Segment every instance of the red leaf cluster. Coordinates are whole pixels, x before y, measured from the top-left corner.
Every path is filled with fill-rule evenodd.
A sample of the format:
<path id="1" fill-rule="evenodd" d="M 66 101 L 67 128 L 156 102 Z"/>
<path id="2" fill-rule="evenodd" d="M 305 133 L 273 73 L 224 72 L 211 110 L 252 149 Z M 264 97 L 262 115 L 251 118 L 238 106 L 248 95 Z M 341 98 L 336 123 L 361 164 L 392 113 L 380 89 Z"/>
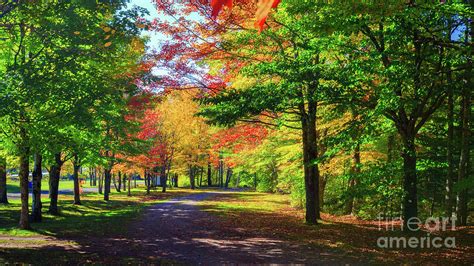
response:
<path id="1" fill-rule="evenodd" d="M 263 30 L 265 22 L 269 13 L 272 8 L 276 8 L 279 4 L 281 0 L 259 0 L 258 4 L 258 8 L 256 12 L 256 19 L 255 26 L 261 31 Z M 233 5 L 233 1 L 231 0 L 213 0 L 211 1 L 212 13 L 212 17 L 216 17 L 222 9 L 225 6 L 231 9 Z"/>

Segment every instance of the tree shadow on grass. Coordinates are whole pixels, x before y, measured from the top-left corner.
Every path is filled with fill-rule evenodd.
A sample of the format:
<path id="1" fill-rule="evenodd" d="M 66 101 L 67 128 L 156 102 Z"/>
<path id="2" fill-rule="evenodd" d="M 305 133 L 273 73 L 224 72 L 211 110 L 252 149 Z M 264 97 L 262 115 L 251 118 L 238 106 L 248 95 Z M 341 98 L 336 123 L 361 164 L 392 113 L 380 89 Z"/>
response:
<path id="1" fill-rule="evenodd" d="M 218 197 L 207 201 L 205 205 L 200 206 L 205 210 L 223 218 L 218 226 L 232 230 L 236 228 L 243 234 L 248 236 L 274 237 L 291 241 L 295 243 L 305 244 L 323 251 L 331 251 L 353 259 L 357 262 L 396 263 L 467 263 L 474 260 L 474 232 L 473 227 L 460 228 L 456 231 L 433 233 L 431 237 L 440 236 L 444 238 L 449 237 L 456 237 L 456 248 L 451 249 L 445 248 L 384 248 L 378 247 L 378 238 L 406 238 L 415 237 L 419 239 L 427 236 L 427 231 L 410 232 L 402 231 L 396 226 L 393 231 L 390 227 L 386 230 L 383 226 L 380 231 L 377 224 L 360 222 L 349 223 L 328 219 L 317 225 L 305 225 L 300 212 L 288 209 L 271 211 L 253 205 L 247 206 L 233 206 L 221 202 L 227 198 Z M 245 205 L 245 201 L 239 204 Z M 245 197 L 240 199 L 246 201 Z"/>
<path id="2" fill-rule="evenodd" d="M 49 236 L 86 235 L 106 234 L 112 232 L 117 228 L 121 226 L 128 220 L 137 215 L 141 208 L 139 203 L 132 201 L 112 201 L 108 202 L 93 200 L 82 200 L 82 205 L 73 205 L 71 200 L 62 200 L 60 203 L 60 215 L 51 215 L 47 213 L 43 213 L 43 221 L 40 223 L 31 223 L 32 228 L 31 232 L 43 235 Z M 19 218 L 20 204 L 12 204 L 0 207 L 0 227 L 4 232 L 17 231 L 17 226 Z M 43 211 L 47 211 L 49 204 L 46 202 L 43 206 Z M 29 234 L 25 230 L 23 234 Z"/>

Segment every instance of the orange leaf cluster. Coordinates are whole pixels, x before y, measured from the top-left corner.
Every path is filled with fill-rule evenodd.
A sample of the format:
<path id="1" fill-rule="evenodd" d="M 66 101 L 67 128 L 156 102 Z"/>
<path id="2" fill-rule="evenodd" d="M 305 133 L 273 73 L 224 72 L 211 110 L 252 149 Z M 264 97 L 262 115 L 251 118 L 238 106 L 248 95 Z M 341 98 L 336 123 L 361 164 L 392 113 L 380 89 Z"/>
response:
<path id="1" fill-rule="evenodd" d="M 268 15 L 272 8 L 276 8 L 279 4 L 281 0 L 259 0 L 258 4 L 258 8 L 256 12 L 256 18 L 255 27 L 262 31 L 264 27 L 265 22 L 268 16 Z M 211 0 L 212 14 L 213 17 L 216 17 L 223 8 L 224 6 L 230 9 L 233 7 L 233 0 Z"/>

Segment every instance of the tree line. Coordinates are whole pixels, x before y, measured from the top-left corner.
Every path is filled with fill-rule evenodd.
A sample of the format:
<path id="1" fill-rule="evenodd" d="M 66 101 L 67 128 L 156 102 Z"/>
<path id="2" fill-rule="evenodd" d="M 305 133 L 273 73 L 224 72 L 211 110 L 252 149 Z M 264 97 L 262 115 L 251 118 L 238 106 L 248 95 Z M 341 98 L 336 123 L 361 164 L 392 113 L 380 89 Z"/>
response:
<path id="1" fill-rule="evenodd" d="M 136 127 L 127 117 L 131 100 L 142 94 L 135 80 L 149 72 L 143 63 L 144 45 L 145 40 L 140 37 L 141 22 L 139 18 L 146 12 L 139 8 L 125 9 L 126 1 L 96 2 L 83 1 L 44 3 L 17 1 L 8 1 L 2 4 L 0 19 L 0 107 L 1 146 L 0 187 L 2 203 L 7 203 L 6 178 L 7 160 L 18 165 L 21 195 L 21 205 L 20 228 L 26 229 L 30 228 L 29 222 L 39 222 L 42 218 L 41 185 L 43 167 L 48 169 L 50 198 L 49 213 L 58 215 L 58 188 L 62 168 L 67 160 L 73 163 L 75 203 L 80 205 L 78 176 L 82 165 L 100 166 L 104 169 L 105 181 L 104 199 L 109 200 L 112 167 L 119 162 L 119 154 L 134 153 L 140 144 L 129 137 Z M 32 172 L 33 196 L 31 218 L 29 214 L 28 189 L 30 162 L 33 162 Z"/>

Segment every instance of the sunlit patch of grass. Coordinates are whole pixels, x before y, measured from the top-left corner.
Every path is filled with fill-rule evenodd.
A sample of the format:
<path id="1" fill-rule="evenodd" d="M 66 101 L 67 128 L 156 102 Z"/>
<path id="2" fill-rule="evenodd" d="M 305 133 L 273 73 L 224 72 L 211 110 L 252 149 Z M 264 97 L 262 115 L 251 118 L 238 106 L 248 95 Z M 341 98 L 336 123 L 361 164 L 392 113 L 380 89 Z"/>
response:
<path id="1" fill-rule="evenodd" d="M 246 192 L 240 193 L 224 193 L 208 199 L 200 203 L 200 207 L 205 211 L 220 217 L 214 226 L 219 227 L 223 230 L 233 230 L 238 228 L 240 233 L 244 232 L 252 236 L 265 237 L 274 237 L 310 246 L 319 250 L 341 253 L 342 256 L 351 257 L 361 261 L 366 261 L 390 263 L 406 263 L 413 264 L 426 262 L 426 258 L 444 264 L 455 261 L 459 262 L 464 260 L 474 251 L 472 237 L 474 231 L 467 227 L 457 231 L 439 233 L 445 237 L 450 236 L 456 236 L 456 250 L 440 249 L 434 254 L 433 249 L 418 249 L 390 250 L 377 248 L 377 239 L 381 237 L 409 237 L 414 236 L 421 237 L 426 236 L 426 232 L 411 233 L 399 230 L 390 231 L 378 230 L 377 221 L 363 221 L 354 217 L 342 216 L 335 216 L 325 213 L 321 213 L 323 220 L 318 220 L 318 225 L 309 225 L 304 223 L 304 210 L 295 209 L 290 206 L 289 195 Z M 452 256 L 453 254 L 467 254 L 461 255 Z"/>
<path id="2" fill-rule="evenodd" d="M 227 212 L 256 212 L 271 213 L 285 205 L 289 204 L 289 198 L 285 195 L 251 192 L 241 192 L 243 193 L 222 194 L 210 199 L 199 202 L 200 206 L 207 206 L 203 209 L 210 212 L 214 212 L 217 214 L 224 214 Z"/>
<path id="3" fill-rule="evenodd" d="M 20 188 L 19 181 L 17 180 L 11 181 L 13 180 L 7 180 L 7 191 L 10 193 L 20 193 Z M 68 190 L 72 191 L 74 187 L 74 182 L 71 180 L 61 180 L 59 183 L 59 190 Z M 49 187 L 47 179 L 43 179 L 42 182 L 42 190 L 44 191 L 48 191 Z M 88 181 L 82 184 L 83 189 L 84 188 L 89 188 L 91 187 Z"/>

